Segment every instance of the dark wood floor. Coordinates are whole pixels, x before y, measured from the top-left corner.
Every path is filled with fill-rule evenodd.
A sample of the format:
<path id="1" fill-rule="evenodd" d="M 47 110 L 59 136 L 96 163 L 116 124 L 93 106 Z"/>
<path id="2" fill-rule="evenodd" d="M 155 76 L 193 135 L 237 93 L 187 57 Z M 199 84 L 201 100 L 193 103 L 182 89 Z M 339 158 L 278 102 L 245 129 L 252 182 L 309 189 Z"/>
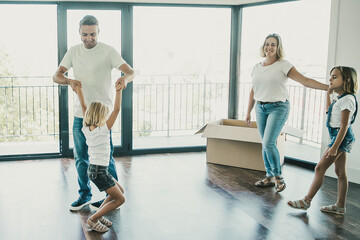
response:
<path id="1" fill-rule="evenodd" d="M 299 199 L 304 196 L 313 176 L 312 171 L 289 165 L 282 167 L 288 188 L 282 193 L 278 194 L 272 189 L 260 189 L 253 186 L 254 181 L 263 176 L 262 172 L 248 170 L 211 164 L 206 164 L 206 153 L 178 153 L 116 158 L 120 184 L 124 186 L 126 193 L 126 201 L 120 210 L 115 211 L 107 217 L 115 223 L 108 233 L 100 234 L 87 230 L 85 221 L 91 212 L 88 207 L 76 213 L 68 211 L 69 204 L 77 198 L 77 187 L 76 172 L 73 159 L 55 159 L 31 161 L 0 162 L 0 240 L 18 240 L 22 239 L 41 240 L 67 239 L 65 240 L 94 239 L 145 240 L 150 239 L 183 240 L 276 239 L 360 239 L 360 185 L 350 184 L 347 205 L 347 214 L 343 217 L 320 213 L 319 206 L 336 202 L 336 179 L 326 178 L 323 187 L 314 200 L 308 212 L 293 210 L 286 205 L 287 200 Z M 93 200 L 101 199 L 104 195 L 93 187 Z"/>

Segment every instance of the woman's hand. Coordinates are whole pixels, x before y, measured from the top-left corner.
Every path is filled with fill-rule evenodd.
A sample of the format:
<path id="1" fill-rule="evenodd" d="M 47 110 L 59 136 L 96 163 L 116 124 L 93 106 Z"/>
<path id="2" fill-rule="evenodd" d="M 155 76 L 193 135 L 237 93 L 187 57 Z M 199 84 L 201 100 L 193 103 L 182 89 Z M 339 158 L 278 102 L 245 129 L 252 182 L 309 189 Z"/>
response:
<path id="1" fill-rule="evenodd" d="M 250 127 L 251 121 L 250 122 L 251 118 L 251 115 L 249 114 L 247 114 L 245 121 L 246 125 L 249 127 Z"/>
<path id="2" fill-rule="evenodd" d="M 330 96 L 332 94 L 334 90 L 332 89 L 330 89 L 330 86 L 327 91 L 327 92 Z"/>

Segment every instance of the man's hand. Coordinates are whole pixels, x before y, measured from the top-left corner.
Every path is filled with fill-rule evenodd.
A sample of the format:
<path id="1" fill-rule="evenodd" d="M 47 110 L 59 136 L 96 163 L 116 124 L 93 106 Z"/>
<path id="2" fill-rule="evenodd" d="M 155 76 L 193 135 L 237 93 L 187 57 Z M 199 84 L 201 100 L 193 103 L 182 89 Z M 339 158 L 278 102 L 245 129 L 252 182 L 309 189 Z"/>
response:
<path id="1" fill-rule="evenodd" d="M 118 84 L 116 85 L 115 86 L 116 91 L 122 91 L 123 89 L 122 90 L 122 85 Z"/>
<path id="2" fill-rule="evenodd" d="M 121 77 L 116 81 L 115 86 L 116 90 L 124 90 L 127 86 L 127 84 L 126 75 L 125 75 Z"/>
<path id="3" fill-rule="evenodd" d="M 69 84 L 74 92 L 76 92 L 77 87 L 83 88 L 82 87 L 81 81 L 69 79 Z"/>

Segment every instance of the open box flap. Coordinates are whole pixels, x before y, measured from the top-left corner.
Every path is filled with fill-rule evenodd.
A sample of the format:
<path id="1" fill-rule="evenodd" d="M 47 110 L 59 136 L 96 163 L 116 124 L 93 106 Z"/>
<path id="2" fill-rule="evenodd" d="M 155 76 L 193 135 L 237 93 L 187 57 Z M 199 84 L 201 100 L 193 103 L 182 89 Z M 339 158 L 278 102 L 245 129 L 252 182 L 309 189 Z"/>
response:
<path id="1" fill-rule="evenodd" d="M 256 127 L 256 123 L 251 123 L 251 127 L 247 127 L 244 121 L 236 120 L 225 119 L 214 123 L 209 124 L 200 130 L 204 131 L 202 137 L 221 139 L 240 141 L 252 142 L 257 143 L 261 143 L 260 136 Z"/>
<path id="2" fill-rule="evenodd" d="M 220 124 L 222 124 L 223 120 L 222 119 L 217 121 L 216 121 L 205 125 L 195 133 L 196 134 L 194 135 L 199 134 L 204 132 L 206 127 L 210 124 L 217 124 L 215 125 Z"/>

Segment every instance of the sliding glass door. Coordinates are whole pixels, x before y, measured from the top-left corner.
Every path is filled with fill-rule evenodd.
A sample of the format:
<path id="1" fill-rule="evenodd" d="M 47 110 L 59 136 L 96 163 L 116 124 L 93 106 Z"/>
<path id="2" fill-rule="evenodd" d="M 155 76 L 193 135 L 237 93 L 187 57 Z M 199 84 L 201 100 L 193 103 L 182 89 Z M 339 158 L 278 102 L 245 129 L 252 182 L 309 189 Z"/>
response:
<path id="1" fill-rule="evenodd" d="M 62 12 L 61 16 L 65 19 L 61 23 L 66 23 L 66 27 L 61 28 L 66 32 L 66 42 L 61 42 L 62 53 L 61 60 L 67 49 L 77 44 L 82 44 L 79 33 L 79 21 L 86 15 L 93 15 L 98 19 L 100 31 L 98 41 L 114 47 L 131 66 L 131 59 L 126 57 L 131 55 L 131 48 L 124 48 L 123 37 L 122 39 L 123 29 L 123 17 L 121 5 L 103 4 L 101 6 L 96 4 L 71 4 L 63 3 L 59 5 Z M 124 125 L 126 122 L 123 117 L 123 112 L 122 110 L 112 130 L 112 135 L 115 152 L 123 152 L 128 150 L 129 148 L 128 140 L 124 137 L 124 129 Z M 65 90 L 63 86 L 61 90 L 67 93 L 67 107 L 68 115 L 67 120 L 69 129 L 68 134 L 63 135 L 65 146 L 68 145 L 68 152 L 70 152 L 73 147 L 73 137 L 72 133 L 73 119 L 73 108 L 76 95 L 72 90 L 70 86 L 67 86 Z M 123 92 L 123 107 L 131 105 L 130 97 L 131 87 L 128 88 Z M 117 79 L 121 76 L 121 72 L 115 69 L 112 72 L 112 83 L 114 86 Z M 71 69 L 68 74 L 73 79 L 73 72 Z"/>
<path id="2" fill-rule="evenodd" d="M 180 7 L 136 6 L 134 10 L 134 66 L 139 73 L 134 83 L 133 100 L 133 149 L 184 147 L 205 145 L 205 139 L 193 134 L 205 124 L 222 118 L 226 118 L 228 114 L 230 45 L 231 15 L 231 8 Z"/>

